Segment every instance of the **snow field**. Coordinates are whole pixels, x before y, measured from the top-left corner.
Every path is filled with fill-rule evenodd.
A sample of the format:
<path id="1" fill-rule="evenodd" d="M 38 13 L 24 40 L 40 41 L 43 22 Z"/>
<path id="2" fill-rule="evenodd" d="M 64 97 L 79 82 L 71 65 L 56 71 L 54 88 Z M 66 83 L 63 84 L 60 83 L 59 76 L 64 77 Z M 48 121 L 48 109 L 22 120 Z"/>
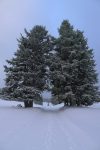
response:
<path id="1" fill-rule="evenodd" d="M 94 106 L 83 108 L 68 108 L 63 110 L 59 110 L 63 105 L 64 104 L 53 107 L 52 105 L 47 106 L 45 102 L 43 108 L 44 109 L 36 108 L 37 107 L 33 108 L 27 109 L 16 107 L 19 102 L 18 103 L 16 102 L 0 101 L 0 150 L 100 150 L 100 103 L 92 105 Z"/>

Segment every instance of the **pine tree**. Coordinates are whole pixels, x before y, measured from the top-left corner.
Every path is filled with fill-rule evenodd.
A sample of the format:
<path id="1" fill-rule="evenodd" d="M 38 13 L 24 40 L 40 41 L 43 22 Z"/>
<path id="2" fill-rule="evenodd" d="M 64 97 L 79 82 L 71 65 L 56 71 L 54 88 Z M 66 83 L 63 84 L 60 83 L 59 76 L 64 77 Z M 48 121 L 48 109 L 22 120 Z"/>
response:
<path id="1" fill-rule="evenodd" d="M 46 82 L 45 78 L 46 74 L 46 65 L 45 54 L 46 56 L 50 48 L 49 41 L 49 37 L 48 33 L 44 27 L 36 25 L 29 33 L 25 28 L 25 32 L 26 36 L 21 35 L 21 37 L 18 41 L 18 49 L 14 56 L 11 60 L 7 60 L 8 66 L 5 66 L 6 77 L 5 82 L 6 80 L 6 86 L 3 90 L 4 97 L 7 99 L 19 101 L 23 101 L 25 105 L 25 107 L 32 107 L 33 105 L 33 101 L 35 101 L 37 103 L 41 103 L 42 101 L 41 92 L 44 90 Z"/>
<path id="2" fill-rule="evenodd" d="M 73 46 L 75 33 L 74 32 L 73 28 L 68 21 L 64 20 L 61 25 L 59 31 L 59 36 L 56 41 L 55 44 L 55 49 L 56 53 L 54 55 L 54 60 L 51 66 L 51 73 L 52 83 L 53 85 L 52 92 L 54 96 L 54 99 L 60 103 L 60 102 L 64 102 L 66 104 L 70 104 L 71 106 L 74 102 L 75 98 L 75 96 L 72 90 L 71 84 L 71 80 L 73 76 L 73 68 L 71 60 L 69 59 L 70 55 L 74 55 L 74 50 Z"/>
<path id="3" fill-rule="evenodd" d="M 97 84 L 98 81 L 97 76 L 96 69 L 95 65 L 96 66 L 93 53 L 93 50 L 89 48 L 87 42 L 87 38 L 86 40 L 83 34 L 84 33 L 79 30 L 77 30 L 76 33 L 76 38 L 75 43 L 76 53 L 77 65 L 76 70 L 77 70 L 76 74 L 76 78 L 73 79 L 73 85 L 72 83 L 73 90 L 76 96 L 76 101 L 77 105 L 83 104 L 84 105 L 89 105 L 91 104 L 99 98 L 99 94 Z"/>
<path id="4" fill-rule="evenodd" d="M 97 75 L 95 69 L 95 62 L 93 56 L 93 50 L 89 49 L 88 45 L 87 44 L 87 40 L 84 38 L 83 33 L 78 30 L 76 32 L 73 27 L 73 26 L 70 25 L 69 21 L 65 20 L 64 20 L 61 25 L 59 31 L 59 36 L 56 41 L 55 44 L 55 48 L 56 52 L 53 56 L 55 61 L 52 62 L 51 69 L 52 87 L 52 93 L 54 96 L 54 100 L 58 101 L 59 102 L 63 102 L 68 105 L 82 105 L 80 104 L 87 105 L 92 104 L 95 99 L 97 99 L 98 95 L 98 89 L 96 85 L 97 81 Z"/>

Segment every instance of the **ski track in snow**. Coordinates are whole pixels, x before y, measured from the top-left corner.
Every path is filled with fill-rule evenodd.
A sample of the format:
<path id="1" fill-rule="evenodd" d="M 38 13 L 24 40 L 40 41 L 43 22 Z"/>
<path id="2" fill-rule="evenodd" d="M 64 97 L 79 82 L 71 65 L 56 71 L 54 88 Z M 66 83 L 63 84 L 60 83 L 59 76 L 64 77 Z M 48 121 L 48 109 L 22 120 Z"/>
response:
<path id="1" fill-rule="evenodd" d="M 100 115 L 100 112 L 99 107 L 97 110 L 93 108 L 69 108 L 65 110 L 52 111 L 48 110 L 44 110 L 37 108 L 26 109 L 22 108 L 10 107 L 0 107 L 0 150 L 53 150 L 100 150 L 100 146 L 99 142 L 100 136 L 100 121 L 98 120 Z M 92 133 L 91 134 L 92 129 L 96 131 Z M 90 121 L 86 120 L 86 119 L 90 118 Z M 85 126 L 88 125 L 88 128 Z"/>

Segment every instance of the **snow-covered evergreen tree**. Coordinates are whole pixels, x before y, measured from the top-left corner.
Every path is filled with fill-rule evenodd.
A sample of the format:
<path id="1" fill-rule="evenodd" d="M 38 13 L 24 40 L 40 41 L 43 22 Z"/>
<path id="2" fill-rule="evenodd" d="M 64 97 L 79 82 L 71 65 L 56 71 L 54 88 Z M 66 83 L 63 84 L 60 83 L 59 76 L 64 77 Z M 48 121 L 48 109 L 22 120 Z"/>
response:
<path id="1" fill-rule="evenodd" d="M 26 29 L 25 32 L 26 36 L 21 35 L 21 37 L 18 41 L 18 49 L 14 56 L 11 60 L 7 60 L 8 65 L 5 67 L 6 77 L 5 81 L 7 86 L 2 89 L 2 93 L 4 98 L 12 100 L 23 101 L 26 107 L 32 107 L 34 101 L 38 103 L 42 103 L 42 93 L 44 90 L 51 91 L 53 96 L 52 102 L 59 103 L 63 102 L 67 105 L 88 105 L 93 103 L 93 101 L 97 100 L 99 95 L 98 91 L 98 87 L 96 86 L 97 80 L 97 74 L 95 68 L 95 63 L 93 55 L 93 51 L 88 46 L 87 41 L 84 36 L 82 32 L 78 30 L 74 30 L 73 26 L 70 25 L 69 21 L 64 20 L 61 25 L 59 29 L 59 37 L 55 38 L 49 35 L 45 28 L 41 26 L 35 26 L 29 33 Z"/>
<path id="2" fill-rule="evenodd" d="M 60 29 L 59 30 L 59 36 L 56 41 L 55 44 L 55 50 L 56 52 L 53 57 L 54 57 L 53 60 L 51 67 L 51 73 L 52 83 L 53 85 L 52 92 L 55 98 L 54 99 L 60 103 L 60 102 L 64 102 L 66 105 L 66 103 L 72 105 L 73 102 L 74 104 L 75 96 L 72 90 L 71 83 L 72 82 L 71 80 L 73 77 L 73 65 L 69 58 L 71 56 L 69 55 L 74 55 L 74 48 L 73 46 L 74 42 L 74 38 L 75 34 L 73 28 L 68 21 L 64 20 L 61 25 Z"/>
<path id="3" fill-rule="evenodd" d="M 26 36 L 21 35 L 21 37 L 18 41 L 18 49 L 14 56 L 15 57 L 10 60 L 7 60 L 8 66 L 5 66 L 6 77 L 5 82 L 6 80 L 6 86 L 3 90 L 4 97 L 7 99 L 19 101 L 23 101 L 25 105 L 25 107 L 32 107 L 33 105 L 33 101 L 38 102 L 42 102 L 41 92 L 44 90 L 46 82 L 45 75 L 46 77 L 46 65 L 45 56 L 48 52 L 50 48 L 49 41 L 49 37 L 48 33 L 44 27 L 36 25 L 29 33 L 25 28 L 25 30 Z"/>
<path id="4" fill-rule="evenodd" d="M 55 97 L 54 100 L 58 101 L 59 102 L 63 102 L 68 105 L 81 105 L 79 104 L 87 105 L 92 104 L 93 101 L 97 98 L 98 92 L 97 86 L 95 85 L 97 82 L 97 75 L 95 69 L 95 62 L 93 56 L 93 51 L 89 48 L 87 44 L 87 40 L 84 38 L 83 33 L 78 30 L 76 32 L 67 20 L 64 20 L 61 25 L 59 31 L 59 36 L 56 41 L 55 43 L 55 47 L 56 53 L 52 56 L 54 57 L 52 62 L 51 69 L 52 87 L 52 92 Z"/>
<path id="5" fill-rule="evenodd" d="M 77 105 L 83 104 L 84 105 L 89 105 L 91 104 L 98 99 L 99 99 L 99 94 L 97 84 L 98 80 L 97 79 L 96 67 L 93 53 L 93 50 L 88 47 L 87 38 L 86 40 L 83 34 L 84 33 L 79 30 L 77 30 L 76 33 L 75 47 L 76 51 L 76 56 L 77 64 L 75 74 L 75 78 L 71 80 L 73 80 L 73 85 L 72 83 L 73 90 L 76 96 L 76 101 Z"/>

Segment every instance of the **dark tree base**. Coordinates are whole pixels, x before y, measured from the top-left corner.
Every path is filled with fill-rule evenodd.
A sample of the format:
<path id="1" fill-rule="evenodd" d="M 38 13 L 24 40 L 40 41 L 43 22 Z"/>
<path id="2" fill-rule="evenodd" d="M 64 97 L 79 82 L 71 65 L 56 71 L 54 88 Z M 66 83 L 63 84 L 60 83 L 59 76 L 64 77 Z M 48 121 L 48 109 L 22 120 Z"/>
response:
<path id="1" fill-rule="evenodd" d="M 28 108 L 33 107 L 33 101 L 25 101 L 24 104 L 25 108 Z"/>

